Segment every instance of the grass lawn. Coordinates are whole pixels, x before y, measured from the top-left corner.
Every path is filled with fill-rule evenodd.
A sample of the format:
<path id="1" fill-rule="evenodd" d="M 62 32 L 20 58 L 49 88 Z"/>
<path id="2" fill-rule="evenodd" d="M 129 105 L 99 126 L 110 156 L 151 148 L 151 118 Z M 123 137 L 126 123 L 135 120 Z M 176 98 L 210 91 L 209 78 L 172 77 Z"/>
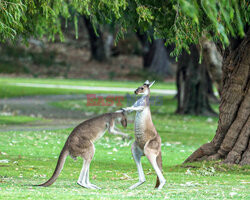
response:
<path id="1" fill-rule="evenodd" d="M 137 88 L 138 84 L 142 84 L 144 82 L 132 81 L 122 81 L 102 80 L 90 80 L 76 79 L 72 79 L 44 78 L 22 78 L 14 77 L 16 78 L 4 77 L 0 77 L 0 83 L 36 83 L 45 84 L 70 85 L 89 86 L 116 87 L 120 87 Z M 156 82 L 158 83 L 154 85 L 154 89 L 176 89 L 176 85 L 175 82 L 166 82 L 168 83 L 160 82 Z"/>
<path id="2" fill-rule="evenodd" d="M 123 107 L 132 106 L 136 99 L 134 100 L 127 100 L 127 99 L 126 95 L 124 95 L 122 100 L 120 100 L 121 105 L 116 103 L 118 103 L 118 102 L 114 100 L 114 102 L 112 106 L 88 106 L 88 101 L 87 99 L 77 100 L 67 100 L 52 102 L 49 104 L 58 107 L 63 109 L 78 110 L 89 112 L 95 114 L 100 114 L 108 112 L 114 112 L 114 111 Z M 168 114 L 172 115 L 175 111 L 177 107 L 177 102 L 175 98 L 174 100 L 174 96 L 160 96 L 162 97 L 151 95 L 151 99 L 155 98 L 153 99 L 156 99 L 152 101 L 151 108 L 152 113 L 156 115 L 164 116 L 164 115 Z M 214 111 L 218 113 L 219 111 L 218 104 L 213 104 L 211 105 Z M 93 101 L 97 103 L 98 103 L 98 99 L 96 97 Z M 105 97 L 104 96 L 104 101 L 105 105 L 107 103 Z"/>
<path id="3" fill-rule="evenodd" d="M 91 165 L 90 172 L 90 178 L 91 182 L 103 188 L 102 190 L 87 190 L 78 186 L 76 183 L 82 164 L 81 158 L 74 162 L 69 156 L 59 178 L 52 186 L 45 188 L 31 187 L 30 184 L 36 184 L 41 183 L 48 179 L 53 172 L 57 159 L 59 153 L 67 137 L 71 130 L 44 131 L 32 132 L 0 132 L 1 139 L 0 143 L 1 149 L 0 161 L 1 177 L 0 181 L 1 199 L 119 199 L 162 199 L 166 198 L 173 199 L 249 199 L 249 168 L 245 167 L 221 166 L 216 163 L 201 163 L 189 164 L 185 168 L 180 165 L 199 145 L 210 140 L 213 136 L 216 126 L 216 121 L 208 122 L 204 119 L 194 118 L 189 117 L 185 118 L 167 116 L 162 118 L 161 122 L 158 117 L 153 121 L 157 121 L 156 126 L 162 138 L 163 144 L 162 148 L 164 176 L 168 179 L 165 186 L 161 191 L 153 190 L 155 182 L 156 176 L 146 158 L 142 159 L 143 166 L 147 181 L 140 187 L 132 191 L 126 189 L 131 185 L 136 182 L 138 177 L 136 167 L 130 152 L 131 141 L 123 141 L 118 137 L 111 136 L 107 134 L 96 143 L 96 153 Z M 130 124 L 126 131 L 132 135 L 134 125 Z"/>
<path id="4" fill-rule="evenodd" d="M 142 82 L 122 81 L 111 81 L 95 80 L 61 79 L 49 79 L 27 78 L 20 78 L 0 77 L 0 98 L 13 97 L 23 96 L 38 95 L 61 94 L 88 94 L 92 92 L 74 89 L 51 88 L 40 88 L 19 86 L 13 85 L 16 83 L 33 83 L 46 84 L 76 86 L 88 86 L 111 87 L 115 87 L 132 88 L 134 89 L 143 83 Z M 154 89 L 164 89 L 175 90 L 176 86 L 174 82 L 170 82 L 164 83 L 159 81 L 154 87 Z M 107 93 L 109 92 L 101 91 L 103 93 Z M 94 91 L 95 94 L 99 91 Z M 119 92 L 124 93 L 125 92 Z"/>
<path id="5" fill-rule="evenodd" d="M 39 120 L 42 120 L 42 118 L 38 118 L 27 116 L 1 116 L 0 114 L 0 125 L 4 125 L 17 124 L 21 124 L 25 123 L 32 122 Z"/>
<path id="6" fill-rule="evenodd" d="M 129 140 L 123 141 L 121 137 L 116 137 L 107 133 L 100 140 L 95 143 L 96 152 L 90 168 L 90 181 L 103 189 L 101 190 L 88 190 L 81 187 L 76 184 L 82 165 L 82 160 L 79 158 L 75 161 L 68 157 L 63 170 L 55 183 L 48 188 L 33 187 L 29 185 L 43 183 L 52 175 L 57 161 L 58 156 L 66 140 L 72 129 L 67 129 L 48 131 L 18 131 L 0 132 L 0 199 L 121 199 L 250 199 L 249 191 L 250 189 L 250 170 L 249 166 L 229 166 L 221 165 L 217 162 L 190 163 L 183 166 L 181 164 L 192 152 L 202 144 L 211 140 L 216 132 L 218 118 L 214 117 L 181 116 L 173 114 L 176 108 L 176 101 L 171 97 L 164 97 L 162 106 L 152 106 L 152 110 L 153 120 L 158 131 L 162 138 L 163 169 L 167 183 L 161 191 L 155 190 L 156 175 L 145 157 L 142 159 L 142 163 L 147 181 L 135 190 L 128 190 L 127 188 L 138 181 L 138 176 L 135 164 L 131 155 L 130 148 L 133 140 Z M 66 109 L 80 109 L 95 114 L 118 109 L 115 107 L 92 107 L 86 106 L 86 100 L 80 101 L 69 101 L 53 102 L 52 105 Z M 133 136 L 133 124 L 129 124 L 127 129 L 119 128 Z M 40 91 L 35 88 L 30 94 L 39 94 Z M 30 90 L 26 90 L 22 95 L 27 95 Z M 13 88 L 14 96 L 18 90 Z M 133 118 L 135 114 L 131 114 L 128 118 Z M 214 105 L 217 110 L 219 105 Z M 123 105 L 126 106 L 126 100 Z"/>

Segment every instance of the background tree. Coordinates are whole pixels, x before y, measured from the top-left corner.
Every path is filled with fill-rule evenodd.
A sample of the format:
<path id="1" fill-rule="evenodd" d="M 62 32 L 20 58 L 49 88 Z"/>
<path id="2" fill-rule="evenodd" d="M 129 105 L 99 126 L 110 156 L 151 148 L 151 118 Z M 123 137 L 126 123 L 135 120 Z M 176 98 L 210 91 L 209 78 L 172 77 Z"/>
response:
<path id="1" fill-rule="evenodd" d="M 176 78 L 178 92 L 177 93 L 177 97 L 178 103 L 176 113 L 181 114 L 206 115 L 207 116 L 215 116 L 216 114 L 212 109 L 209 103 L 208 95 L 209 87 L 209 81 L 208 77 L 207 70 L 204 63 L 199 64 L 199 53 L 197 48 L 194 44 L 190 48 L 191 55 L 184 51 L 180 56 L 178 64 L 177 75 L 177 80 Z"/>
<path id="2" fill-rule="evenodd" d="M 61 0 L 57 1 L 47 1 L 43 0 L 39 1 L 21 0 L 6 0 L 0 1 L 0 41 L 5 41 L 10 39 L 14 40 L 18 38 L 26 39 L 32 36 L 35 37 L 42 37 L 43 35 L 47 35 L 49 39 L 54 40 L 55 36 L 59 36 L 62 41 L 63 39 L 63 35 L 61 29 L 61 21 L 60 17 L 69 18 L 70 16 L 69 10 L 69 6 L 66 1 Z M 75 19 L 76 22 L 76 16 Z"/>
<path id="3" fill-rule="evenodd" d="M 201 45 L 202 49 L 199 49 L 199 51 L 202 51 L 202 57 L 209 76 L 211 79 L 211 80 L 215 85 L 219 94 L 221 93 L 222 81 L 222 57 L 220 52 L 218 51 L 214 42 L 210 41 L 207 39 L 203 37 L 202 39 L 201 37 Z M 210 90 L 209 93 L 210 94 L 211 94 Z M 212 88 L 209 89 L 212 90 Z"/>
<path id="4" fill-rule="evenodd" d="M 84 22 L 88 32 L 90 44 L 91 50 L 91 59 L 96 60 L 102 62 L 108 59 L 105 53 L 105 49 L 103 37 L 103 33 L 101 31 L 100 26 L 96 27 L 96 31 L 94 28 L 89 18 L 85 16 L 83 16 Z"/>
<path id="5" fill-rule="evenodd" d="M 220 54 L 217 50 L 215 44 L 203 37 L 200 41 L 201 47 L 197 45 L 191 45 L 189 49 L 190 49 L 190 54 L 184 51 L 179 57 L 178 67 L 177 71 L 176 80 L 178 92 L 177 95 L 178 104 L 176 113 L 183 114 L 189 114 L 211 116 L 217 115 L 212 109 L 209 102 L 219 103 L 218 100 L 214 93 L 212 84 L 215 83 L 216 87 L 220 94 L 221 89 L 222 73 L 222 59 Z M 202 55 L 202 62 L 199 61 Z"/>
<path id="6" fill-rule="evenodd" d="M 166 77 L 172 77 L 173 75 L 173 71 L 170 60 L 169 59 L 169 53 L 166 48 L 164 44 L 164 40 L 162 39 L 157 39 L 151 38 L 150 42 L 146 33 L 142 34 L 138 31 L 137 30 L 136 34 L 142 46 L 143 66 L 144 69 L 157 74 L 158 75 Z"/>

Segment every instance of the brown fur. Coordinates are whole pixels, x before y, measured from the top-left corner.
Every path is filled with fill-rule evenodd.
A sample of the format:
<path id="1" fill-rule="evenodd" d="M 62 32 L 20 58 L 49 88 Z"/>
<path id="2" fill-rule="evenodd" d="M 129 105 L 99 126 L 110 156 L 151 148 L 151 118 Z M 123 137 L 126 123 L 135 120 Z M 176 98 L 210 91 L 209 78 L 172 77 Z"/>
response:
<path id="1" fill-rule="evenodd" d="M 157 155 L 156 160 L 157 164 L 161 171 L 162 171 L 162 163 L 161 146 L 161 139 L 158 133 L 156 131 L 155 133 L 155 137 L 152 139 L 147 141 L 149 142 L 144 146 L 144 152 L 147 157 L 153 154 L 156 155 Z M 158 187 L 160 184 L 159 178 L 157 175 L 157 178 L 155 188 L 159 188 Z M 145 133 L 147 133 L 146 131 Z"/>
<path id="2" fill-rule="evenodd" d="M 43 187 L 49 186 L 55 182 L 61 171 L 65 162 L 67 156 L 70 155 L 73 159 L 79 156 L 90 162 L 93 158 L 95 149 L 93 143 L 98 139 L 103 136 L 106 130 L 113 126 L 116 118 L 121 118 L 121 123 L 123 127 L 127 127 L 127 121 L 126 117 L 124 113 L 107 113 L 85 121 L 80 124 L 72 131 L 67 140 L 61 152 L 54 172 L 51 178 L 46 182 L 36 186 L 45 186 Z"/>
<path id="3" fill-rule="evenodd" d="M 162 159 L 161 150 L 160 153 L 158 155 L 156 160 L 159 167 L 162 172 Z M 155 188 L 159 188 L 158 187 L 160 184 L 159 178 L 157 175 L 157 179 L 156 183 Z"/>

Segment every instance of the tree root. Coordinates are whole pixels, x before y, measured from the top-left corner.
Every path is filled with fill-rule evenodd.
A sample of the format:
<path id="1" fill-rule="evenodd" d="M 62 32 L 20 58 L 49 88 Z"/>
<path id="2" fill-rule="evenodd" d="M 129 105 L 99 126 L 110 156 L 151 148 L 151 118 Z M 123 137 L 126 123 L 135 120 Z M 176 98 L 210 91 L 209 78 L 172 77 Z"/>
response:
<path id="1" fill-rule="evenodd" d="M 198 161 L 206 159 L 207 157 L 211 155 L 216 153 L 216 150 L 214 145 L 212 144 L 214 143 L 207 143 L 203 145 L 199 148 L 184 161 L 184 163 Z"/>

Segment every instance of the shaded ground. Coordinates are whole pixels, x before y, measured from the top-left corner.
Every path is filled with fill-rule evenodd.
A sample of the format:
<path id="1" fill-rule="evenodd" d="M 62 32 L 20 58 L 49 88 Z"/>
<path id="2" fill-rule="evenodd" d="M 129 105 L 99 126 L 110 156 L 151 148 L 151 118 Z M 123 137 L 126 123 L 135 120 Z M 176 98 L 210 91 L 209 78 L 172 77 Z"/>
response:
<path id="1" fill-rule="evenodd" d="M 0 126 L 0 131 L 17 130 L 33 130 L 52 129 L 65 128 L 72 127 L 78 124 L 85 119 L 95 114 L 94 112 L 90 112 L 86 110 L 70 109 L 64 109 L 60 107 L 54 106 L 50 103 L 54 102 L 70 100 L 78 100 L 78 102 L 82 100 L 82 104 L 86 104 L 86 94 L 76 94 L 72 95 L 43 95 L 20 97 L 14 98 L 0 99 L 0 111 L 5 112 L 16 115 L 22 115 L 43 118 L 50 120 L 40 120 L 20 125 L 8 125 Z M 23 87 L 47 88 L 74 89 L 91 91 L 116 92 L 128 92 L 133 93 L 134 89 L 130 88 L 108 87 L 85 86 L 63 85 L 44 84 L 26 83 L 13 83 L 13 85 Z M 173 95 L 177 92 L 175 90 L 159 89 L 152 89 L 152 93 L 157 93 L 163 95 Z M 111 94 L 97 94 L 99 95 L 106 96 Z"/>
<path id="2" fill-rule="evenodd" d="M 86 116 L 85 112 L 79 111 L 72 111 L 64 109 L 59 109 L 50 105 L 49 106 L 49 102 L 66 100 L 76 100 L 85 99 L 87 95 L 50 95 L 46 96 L 45 95 L 41 96 L 37 96 L 13 98 L 3 99 L 0 100 L 0 106 L 1 110 L 3 110 L 18 114 L 19 115 L 30 115 L 38 117 L 51 118 L 60 119 L 64 118 L 65 119 L 71 118 L 69 119 L 81 119 L 85 117 L 87 117 Z"/>
<path id="3" fill-rule="evenodd" d="M 46 130 L 50 129 L 67 128 L 72 127 L 76 125 L 94 113 L 90 113 L 82 111 L 65 109 L 58 108 L 53 106 L 49 104 L 50 102 L 66 100 L 80 100 L 86 98 L 86 95 L 50 95 L 46 96 L 38 96 L 24 97 L 14 98 L 0 99 L 0 111 L 16 115 L 24 115 L 37 117 L 41 118 L 45 118 L 47 120 L 40 120 L 24 124 L 16 125 L 4 125 L 0 126 L 0 131 L 17 130 L 40 130 L 44 129 Z"/>
<path id="4" fill-rule="evenodd" d="M 79 80 L 64 80 L 66 81 L 51 79 L 52 80 L 42 79 L 21 79 L 1 78 L 1 97 L 5 97 L 2 100 L 0 97 L 0 117 L 7 114 L 11 123 L 5 123 L 6 119 L 0 119 L 0 131 L 19 130 L 42 130 L 74 127 L 80 122 L 97 114 L 101 114 L 100 112 L 96 112 L 86 106 L 86 94 L 91 93 L 97 93 L 102 96 L 113 95 L 118 95 L 116 94 L 110 94 L 110 92 L 125 94 L 125 92 L 133 93 L 134 89 L 138 83 L 130 82 L 98 82 Z M 152 91 L 162 95 L 171 95 L 176 93 L 175 85 L 171 83 L 158 83 Z M 11 116 L 19 117 L 23 116 L 27 116 L 36 118 L 36 121 L 29 122 L 25 121 L 22 123 L 13 123 L 14 118 L 10 119 Z M 84 109 L 75 109 L 75 104 L 67 107 L 57 106 L 51 102 L 60 102 L 63 104 L 69 101 L 77 101 L 77 106 Z M 105 111 L 101 108 L 95 108 L 102 112 L 112 112 L 114 108 L 111 108 L 107 111 Z M 21 96 L 19 97 L 9 98 L 12 96 Z M 123 87 L 125 83 L 127 87 Z"/>

